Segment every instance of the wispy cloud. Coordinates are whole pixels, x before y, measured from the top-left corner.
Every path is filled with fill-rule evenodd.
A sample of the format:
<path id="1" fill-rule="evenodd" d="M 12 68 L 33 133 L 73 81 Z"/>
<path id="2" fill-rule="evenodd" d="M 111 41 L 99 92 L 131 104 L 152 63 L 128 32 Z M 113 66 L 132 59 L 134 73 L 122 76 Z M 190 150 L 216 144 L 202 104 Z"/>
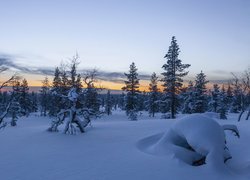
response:
<path id="1" fill-rule="evenodd" d="M 33 67 L 24 67 L 24 65 L 19 65 L 21 64 L 16 63 L 15 59 L 17 58 L 14 56 L 4 54 L 0 54 L 0 66 L 3 66 L 9 68 L 13 70 L 23 72 L 21 73 L 35 74 L 48 75 L 52 75 L 54 74 L 54 70 L 53 68 Z"/>
<path id="2" fill-rule="evenodd" d="M 44 75 L 53 76 L 54 74 L 54 67 L 30 67 L 19 64 L 15 61 L 16 57 L 15 55 L 0 54 L 0 66 L 4 66 L 11 69 L 16 71 L 20 71 L 22 73 L 33 74 Z M 109 72 L 101 70 L 98 70 L 97 74 L 97 78 L 100 80 L 107 81 L 115 83 L 124 83 L 124 80 L 126 79 L 126 75 L 125 77 L 124 72 Z M 150 79 L 150 75 L 145 74 L 141 74 L 138 78 L 141 80 L 148 80 Z M 92 69 L 79 69 L 79 72 L 82 73 L 94 70 Z"/>
<path id="3" fill-rule="evenodd" d="M 126 78 L 126 77 L 123 72 L 113 72 L 99 71 L 97 76 L 99 80 L 109 81 L 115 83 L 124 83 L 124 81 Z M 144 74 L 142 74 L 137 77 L 141 80 L 150 80 L 150 75 Z"/>

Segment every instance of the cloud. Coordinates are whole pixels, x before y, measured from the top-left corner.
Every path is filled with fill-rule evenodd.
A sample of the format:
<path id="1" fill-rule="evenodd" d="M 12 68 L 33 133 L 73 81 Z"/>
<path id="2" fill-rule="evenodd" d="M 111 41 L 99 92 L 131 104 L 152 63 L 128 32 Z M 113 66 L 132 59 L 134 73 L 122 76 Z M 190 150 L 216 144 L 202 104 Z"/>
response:
<path id="1" fill-rule="evenodd" d="M 54 70 L 56 70 L 52 67 L 48 68 L 42 67 L 27 67 L 29 66 L 24 67 L 24 65 L 19 64 L 15 62 L 15 61 L 17 57 L 13 55 L 1 54 L 0 55 L 0 66 L 3 66 L 14 70 L 19 71 L 22 73 L 33 74 L 44 75 L 53 76 L 54 74 Z M 101 70 L 98 70 L 97 73 L 97 79 L 105 81 L 107 81 L 115 83 L 124 83 L 124 81 L 126 78 L 126 77 L 123 72 L 109 72 Z M 150 79 L 150 75 L 145 74 L 141 74 L 137 77 L 141 80 L 148 80 Z M 77 72 L 83 73 L 88 72 L 94 70 L 92 69 L 79 69 L 79 71 Z"/>
<path id="2" fill-rule="evenodd" d="M 24 67 L 24 66 L 19 64 L 15 62 L 16 56 L 13 56 L 4 54 L 0 54 L 0 66 L 3 66 L 16 71 L 19 71 L 23 73 L 34 74 L 49 75 L 53 75 L 54 73 L 54 69 L 52 68 L 34 67 Z"/>
<path id="3" fill-rule="evenodd" d="M 115 83 L 124 83 L 124 80 L 126 80 L 126 77 L 124 73 L 122 72 L 110 72 L 99 70 L 97 72 L 97 79 L 105 81 L 107 81 Z M 149 80 L 151 76 L 146 74 L 137 75 L 139 76 L 137 77 L 141 80 Z M 80 72 L 92 71 L 90 70 L 92 69 L 87 69 L 83 70 L 80 70 Z"/>

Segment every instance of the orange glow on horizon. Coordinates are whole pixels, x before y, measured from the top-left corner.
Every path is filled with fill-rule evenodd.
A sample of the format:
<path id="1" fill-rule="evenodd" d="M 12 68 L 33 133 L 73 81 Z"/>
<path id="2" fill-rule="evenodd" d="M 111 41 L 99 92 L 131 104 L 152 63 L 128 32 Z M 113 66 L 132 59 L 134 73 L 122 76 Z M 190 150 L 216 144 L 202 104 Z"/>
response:
<path id="1" fill-rule="evenodd" d="M 42 75 L 34 75 L 28 74 L 24 74 L 20 76 L 22 79 L 24 78 L 28 81 L 28 85 L 33 87 L 37 87 L 37 88 L 42 86 L 42 82 L 45 78 L 46 76 Z M 99 87 L 112 90 L 122 90 L 122 86 L 123 88 L 125 85 L 124 83 L 120 82 L 116 82 L 99 80 L 98 81 L 96 84 L 97 89 Z M 139 90 L 142 92 L 144 91 L 147 92 L 149 91 L 149 85 L 150 81 L 148 80 L 140 80 Z M 2 82 L 5 80 L 7 80 L 10 76 L 3 74 L 0 79 L 0 82 Z M 206 85 L 207 89 L 212 89 L 214 83 L 209 82 L 209 83 Z M 158 82 L 158 87 L 160 90 L 161 91 L 163 90 L 162 83 L 160 82 Z M 52 85 L 53 77 L 51 76 L 47 76 L 48 78 L 51 85 Z M 183 83 L 183 87 L 187 87 L 189 83 L 185 82 Z M 219 84 L 220 87 L 223 84 Z"/>

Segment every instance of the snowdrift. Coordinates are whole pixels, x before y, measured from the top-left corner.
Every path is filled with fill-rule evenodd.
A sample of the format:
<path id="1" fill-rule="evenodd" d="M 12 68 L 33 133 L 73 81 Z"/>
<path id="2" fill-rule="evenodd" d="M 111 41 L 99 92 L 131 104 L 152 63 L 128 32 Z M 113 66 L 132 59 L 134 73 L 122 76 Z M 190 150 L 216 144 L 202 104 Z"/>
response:
<path id="1" fill-rule="evenodd" d="M 224 130 L 224 127 L 238 133 L 236 126 L 232 125 L 226 125 L 222 126 L 217 123 L 213 118 L 209 118 L 207 114 L 192 114 L 176 121 L 170 128 L 166 133 L 157 134 L 146 138 L 139 141 L 137 145 L 139 149 L 147 153 L 159 156 L 168 155 L 174 155 L 174 157 L 179 159 L 188 164 L 195 166 L 205 164 L 215 167 L 220 167 L 224 166 L 226 161 L 231 158 L 228 148 L 226 146 L 226 142 Z"/>

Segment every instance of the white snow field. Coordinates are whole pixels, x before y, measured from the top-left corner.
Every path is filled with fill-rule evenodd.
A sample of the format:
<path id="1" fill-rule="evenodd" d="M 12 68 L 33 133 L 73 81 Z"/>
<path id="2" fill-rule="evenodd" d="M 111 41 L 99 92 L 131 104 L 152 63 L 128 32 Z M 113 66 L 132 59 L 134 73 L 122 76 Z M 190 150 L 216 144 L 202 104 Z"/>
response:
<path id="1" fill-rule="evenodd" d="M 3 180 L 190 180 L 210 180 L 233 179 L 237 180 L 244 179 L 250 179 L 250 122 L 243 120 L 237 123 L 237 114 L 230 114 L 229 120 L 215 120 L 221 124 L 236 124 L 240 132 L 240 139 L 230 132 L 226 132 L 227 145 L 231 155 L 233 157 L 221 166 L 214 166 L 209 163 L 199 166 L 193 166 L 185 162 L 176 156 L 173 152 L 163 153 L 151 153 L 146 150 L 148 147 L 156 143 L 171 129 L 173 129 L 175 122 L 179 122 L 180 116 L 176 120 L 168 119 L 159 119 L 160 114 L 154 118 L 149 118 L 146 113 L 139 117 L 139 121 L 129 121 L 126 117 L 124 112 L 117 112 L 110 116 L 106 116 L 92 122 L 92 127 L 86 127 L 86 133 L 73 135 L 66 135 L 61 132 L 50 132 L 46 131 L 50 124 L 51 119 L 33 115 L 27 118 L 23 118 L 19 119 L 17 127 L 8 127 L 0 131 L 0 140 L 1 144 L 0 153 L 0 179 Z M 212 139 L 203 134 L 193 139 Z M 207 134 L 213 134 L 209 130 Z M 205 152 L 201 148 L 200 152 Z"/>

